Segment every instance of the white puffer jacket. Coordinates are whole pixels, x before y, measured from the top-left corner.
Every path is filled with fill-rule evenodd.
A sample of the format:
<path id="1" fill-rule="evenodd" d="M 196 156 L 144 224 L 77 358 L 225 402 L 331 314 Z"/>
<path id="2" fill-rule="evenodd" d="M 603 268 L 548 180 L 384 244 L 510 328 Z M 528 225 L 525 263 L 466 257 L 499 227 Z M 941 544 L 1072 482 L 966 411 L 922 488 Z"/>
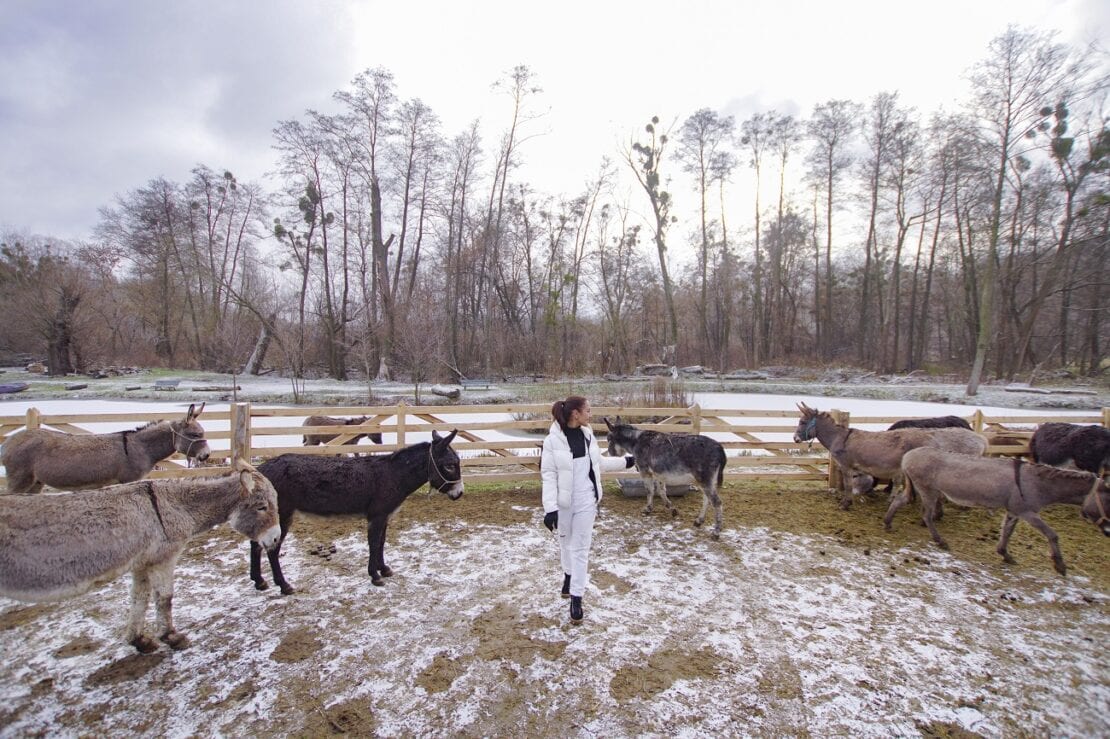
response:
<path id="1" fill-rule="evenodd" d="M 571 508 L 573 491 L 573 457 L 566 436 L 557 422 L 553 422 L 543 443 L 541 459 L 542 501 L 545 514 L 561 508 Z M 582 426 L 594 476 L 597 487 L 597 499 L 599 503 L 602 497 L 601 482 L 601 472 L 627 469 L 626 457 L 602 456 L 590 426 Z"/>

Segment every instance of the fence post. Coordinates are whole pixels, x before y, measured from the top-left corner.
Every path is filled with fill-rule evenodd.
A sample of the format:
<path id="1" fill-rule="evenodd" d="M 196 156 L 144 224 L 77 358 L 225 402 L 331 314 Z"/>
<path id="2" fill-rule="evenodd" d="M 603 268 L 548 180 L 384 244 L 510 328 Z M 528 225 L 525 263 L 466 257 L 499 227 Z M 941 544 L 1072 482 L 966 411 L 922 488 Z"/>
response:
<path id="1" fill-rule="evenodd" d="M 1102 410 L 1102 423 L 1104 428 L 1110 428 L 1110 407 L 1104 407 Z"/>
<path id="2" fill-rule="evenodd" d="M 251 459 L 250 402 L 238 402 L 231 405 L 231 458 L 229 462 L 233 467 L 237 459 L 241 459 L 249 463 Z"/>
<path id="3" fill-rule="evenodd" d="M 972 428 L 976 433 L 980 433 L 983 431 L 984 423 L 984 415 L 981 409 L 977 408 L 973 415 L 972 422 Z"/>
<path id="4" fill-rule="evenodd" d="M 828 465 L 829 475 L 829 488 L 842 492 L 845 490 L 845 480 L 839 465 L 834 461 L 830 452 Z M 846 411 L 836 410 L 832 410 L 830 414 L 836 423 L 846 426 L 850 426 L 850 413 Z"/>
<path id="5" fill-rule="evenodd" d="M 406 404 L 403 400 L 399 400 L 397 407 L 397 442 L 399 446 L 405 446 L 406 427 L 405 418 L 406 415 L 405 410 Z"/>
<path id="6" fill-rule="evenodd" d="M 701 434 L 701 411 L 700 404 L 694 404 L 690 409 L 692 412 L 692 429 L 694 434 Z"/>
<path id="7" fill-rule="evenodd" d="M 41 427 L 40 414 L 37 408 L 31 407 L 26 412 L 26 419 L 25 424 L 27 429 L 37 429 Z"/>

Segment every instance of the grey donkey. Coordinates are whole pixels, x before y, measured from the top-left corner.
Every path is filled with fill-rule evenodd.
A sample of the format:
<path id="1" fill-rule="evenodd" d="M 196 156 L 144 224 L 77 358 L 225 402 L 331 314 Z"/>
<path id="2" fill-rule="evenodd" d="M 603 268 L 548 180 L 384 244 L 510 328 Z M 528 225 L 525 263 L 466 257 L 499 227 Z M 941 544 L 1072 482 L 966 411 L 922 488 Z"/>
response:
<path id="1" fill-rule="evenodd" d="M 666 484 L 687 483 L 691 477 L 703 494 L 702 508 L 694 523 L 697 527 L 704 523 L 709 503 L 714 504 L 715 524 L 712 534 L 714 539 L 719 538 L 722 524 L 722 505 L 719 493 L 727 460 L 725 452 L 720 443 L 706 436 L 680 433 L 672 434 L 640 429 L 624 424 L 618 416 L 615 424 L 604 418 L 608 431 L 608 451 L 613 455 L 632 454 L 635 459 L 635 464 L 648 490 L 647 502 L 643 511 L 645 515 L 653 512 L 653 498 L 655 491 L 660 494 L 664 503 L 674 517 L 678 514 L 666 494 Z"/>
<path id="2" fill-rule="evenodd" d="M 151 592 L 157 609 L 158 638 L 176 650 L 188 646 L 188 639 L 173 626 L 172 609 L 175 563 L 192 537 L 229 520 L 233 529 L 268 548 L 275 546 L 280 535 L 276 492 L 267 478 L 242 460 L 233 472 L 223 477 L 144 480 L 73 494 L 0 496 L 0 595 L 27 602 L 59 601 L 77 596 L 112 580 L 129 570 L 132 574 L 131 605 L 125 640 L 141 652 L 152 652 L 158 644 L 143 632 Z"/>
<path id="3" fill-rule="evenodd" d="M 45 429 L 28 429 L 14 434 L 3 443 L 0 459 L 5 468 L 8 481 L 7 492 L 11 494 L 39 493 L 45 484 L 55 488 L 69 490 L 136 481 L 147 475 L 157 463 L 177 452 L 203 462 L 208 459 L 210 453 L 203 429 L 197 420 L 204 408 L 203 402 L 199 410 L 190 405 L 183 419 L 175 421 L 156 421 L 133 430 L 103 434 L 71 434 Z"/>

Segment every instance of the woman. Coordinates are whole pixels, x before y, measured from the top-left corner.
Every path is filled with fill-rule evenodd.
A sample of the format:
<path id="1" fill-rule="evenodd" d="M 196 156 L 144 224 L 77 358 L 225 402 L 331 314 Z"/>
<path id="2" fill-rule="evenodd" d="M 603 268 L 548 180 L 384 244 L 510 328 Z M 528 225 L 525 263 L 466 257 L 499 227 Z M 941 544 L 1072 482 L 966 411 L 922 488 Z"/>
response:
<path id="1" fill-rule="evenodd" d="M 600 481 L 600 472 L 631 468 L 635 462 L 633 457 L 618 458 L 602 456 L 590 428 L 591 410 L 588 400 L 581 396 L 569 396 L 566 400 L 556 401 L 551 410 L 554 421 L 543 444 L 541 462 L 542 500 L 545 513 L 544 524 L 551 531 L 558 529 L 564 578 L 562 589 L 562 597 L 570 597 L 570 617 L 572 623 L 580 623 L 584 617 L 582 599 L 587 583 L 587 568 L 593 526 L 602 492 Z"/>

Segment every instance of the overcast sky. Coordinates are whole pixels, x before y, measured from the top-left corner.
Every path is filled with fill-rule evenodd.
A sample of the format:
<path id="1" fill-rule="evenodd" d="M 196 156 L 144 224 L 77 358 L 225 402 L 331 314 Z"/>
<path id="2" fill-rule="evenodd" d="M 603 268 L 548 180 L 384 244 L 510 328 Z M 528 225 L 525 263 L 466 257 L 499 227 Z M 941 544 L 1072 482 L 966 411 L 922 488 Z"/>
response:
<path id="1" fill-rule="evenodd" d="M 233 171 L 241 181 L 262 180 L 274 163 L 271 132 L 278 121 L 300 117 L 307 108 L 334 110 L 330 97 L 362 70 L 382 66 L 394 73 L 400 98 L 420 98 L 439 115 L 446 135 L 453 136 L 478 117 L 490 147 L 508 122 L 508 100 L 491 92 L 491 84 L 519 63 L 530 66 L 542 91 L 535 104 L 546 112 L 526 145 L 527 179 L 544 192 L 573 194 L 596 171 L 603 156 L 614 157 L 654 114 L 669 124 L 705 106 L 742 119 L 768 108 L 805 117 L 816 103 L 843 97 L 865 103 L 879 91 L 898 90 L 904 103 L 929 111 L 955 108 L 966 92 L 963 75 L 1008 24 L 1059 30 L 1061 42 L 1110 46 L 1110 3 L 1105 0 L 934 0 L 928 3 L 852 2 L 845 0 L 723 0 L 558 2 L 434 0 L 403 2 L 316 0 L 0 0 L 0 229 L 76 239 L 89 237 L 103 205 L 158 176 L 183 182 L 197 163 Z"/>

